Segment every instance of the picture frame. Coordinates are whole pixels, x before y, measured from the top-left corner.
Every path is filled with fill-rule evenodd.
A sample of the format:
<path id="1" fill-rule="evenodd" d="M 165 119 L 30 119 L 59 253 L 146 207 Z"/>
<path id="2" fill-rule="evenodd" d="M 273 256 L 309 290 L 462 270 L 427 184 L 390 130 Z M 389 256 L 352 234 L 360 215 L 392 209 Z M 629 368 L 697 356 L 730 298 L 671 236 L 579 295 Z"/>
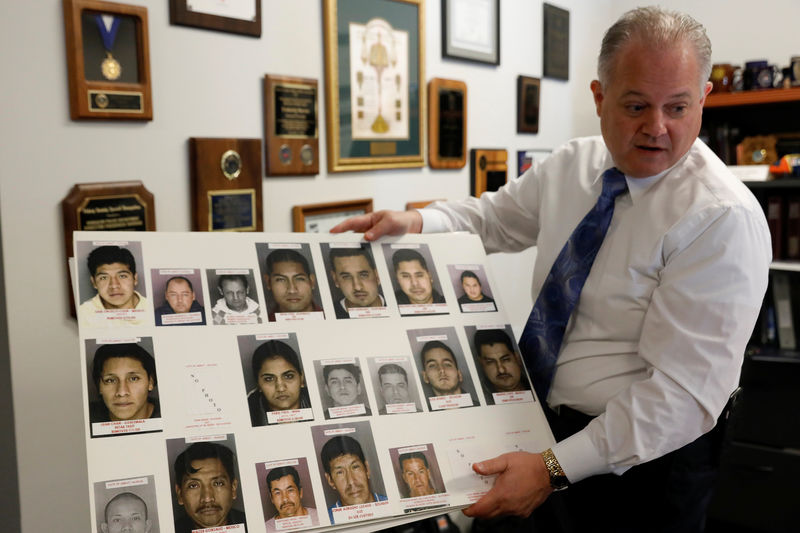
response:
<path id="1" fill-rule="evenodd" d="M 153 115 L 148 36 L 148 16 L 146 7 L 108 2 L 101 0 L 63 0 L 69 90 L 70 116 L 72 120 L 91 119 L 152 120 Z"/>
<path id="2" fill-rule="evenodd" d="M 170 0 L 169 5 L 170 24 L 195 27 L 252 36 L 260 39 L 262 30 L 261 16 L 261 0 L 227 0 L 223 2 L 211 0 L 184 0 Z"/>
<path id="3" fill-rule="evenodd" d="M 538 133 L 539 129 L 540 79 L 521 75 L 517 77 L 517 133 Z"/>
<path id="4" fill-rule="evenodd" d="M 292 207 L 293 232 L 304 232 L 321 233 L 326 232 L 335 225 L 349 217 L 373 212 L 373 202 L 372 198 L 345 201 L 300 205 Z"/>
<path id="5" fill-rule="evenodd" d="M 508 154 L 507 149 L 470 149 L 470 193 L 472 196 L 479 197 L 485 192 L 489 192 L 496 191 L 507 182 L 508 172 L 507 160 Z"/>
<path id="6" fill-rule="evenodd" d="M 424 60 L 424 6 L 421 0 L 325 0 L 323 4 L 327 125 L 327 159 L 329 172 L 339 172 L 424 166 L 425 105 Z"/>
<path id="7" fill-rule="evenodd" d="M 319 153 L 318 84 L 316 79 L 266 74 L 264 78 L 264 126 L 265 170 L 267 176 L 314 175 L 319 173 Z"/>
<path id="8" fill-rule="evenodd" d="M 442 169 L 462 168 L 466 165 L 467 113 L 467 88 L 465 83 L 461 81 L 438 78 L 432 78 L 428 86 L 428 96 L 429 100 L 428 111 L 428 161 L 431 168 Z"/>
<path id="9" fill-rule="evenodd" d="M 500 65 L 500 0 L 474 0 L 468 3 L 455 0 L 442 0 L 442 57 L 495 65 Z"/>
<path id="10" fill-rule="evenodd" d="M 531 167 L 534 161 L 540 161 L 546 159 L 553 151 L 549 149 L 532 149 L 528 150 L 518 150 L 517 155 L 518 171 L 517 176 L 520 176 Z"/>
<path id="11" fill-rule="evenodd" d="M 543 77 L 558 79 L 565 81 L 569 79 L 569 11 L 550 4 L 543 3 Z"/>

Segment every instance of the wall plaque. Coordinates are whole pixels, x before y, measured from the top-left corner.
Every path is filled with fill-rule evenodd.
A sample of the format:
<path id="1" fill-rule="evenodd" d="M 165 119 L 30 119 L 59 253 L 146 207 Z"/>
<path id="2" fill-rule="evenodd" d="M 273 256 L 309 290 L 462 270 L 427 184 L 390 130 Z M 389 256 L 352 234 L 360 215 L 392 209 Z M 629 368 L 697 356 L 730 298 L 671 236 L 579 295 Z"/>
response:
<path id="1" fill-rule="evenodd" d="M 517 79 L 517 133 L 538 133 L 539 125 L 540 79 L 520 75 Z"/>
<path id="2" fill-rule="evenodd" d="M 506 183 L 507 179 L 507 150 L 503 149 L 470 149 L 471 196 L 479 197 L 485 192 L 490 191 L 496 191 Z"/>
<path id="3" fill-rule="evenodd" d="M 569 80 L 569 11 L 544 2 L 543 11 L 544 30 L 543 35 L 543 76 L 551 78 Z"/>
<path id="4" fill-rule="evenodd" d="M 265 100 L 264 111 L 266 176 L 319 174 L 317 80 L 312 79 L 280 76 L 264 75 L 264 94 Z"/>
<path id="5" fill-rule="evenodd" d="M 197 231 L 262 231 L 261 140 L 255 139 L 190 138 L 190 155 L 192 202 L 192 230 Z"/>
<path id="6" fill-rule="evenodd" d="M 429 165 L 433 168 L 463 168 L 466 163 L 467 98 L 465 83 L 460 81 L 434 78 L 429 83 L 428 93 L 429 101 L 429 117 L 428 121 L 429 133 Z"/>

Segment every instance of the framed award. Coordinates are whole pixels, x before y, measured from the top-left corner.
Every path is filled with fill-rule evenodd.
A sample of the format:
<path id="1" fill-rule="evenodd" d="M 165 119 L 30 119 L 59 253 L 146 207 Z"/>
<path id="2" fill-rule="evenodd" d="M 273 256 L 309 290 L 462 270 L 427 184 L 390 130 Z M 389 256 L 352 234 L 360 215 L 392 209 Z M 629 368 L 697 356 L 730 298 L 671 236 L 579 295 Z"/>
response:
<path id="1" fill-rule="evenodd" d="M 507 150 L 503 149 L 470 149 L 470 173 L 471 179 L 470 194 L 476 197 L 480 197 L 484 192 L 497 190 L 507 182 Z"/>
<path id="2" fill-rule="evenodd" d="M 251 139 L 191 138 L 189 142 L 190 152 L 192 208 L 192 231 L 263 231 L 262 200 L 261 139 Z"/>
<path id="3" fill-rule="evenodd" d="M 70 114 L 72 119 L 107 119 L 152 120 L 153 116 L 148 39 L 147 8 L 98 0 L 63 0 L 70 101 Z"/>
<path id="4" fill-rule="evenodd" d="M 294 232 L 327 233 L 333 227 L 351 216 L 361 215 L 373 212 L 373 201 L 371 198 L 345 201 L 294 206 L 292 211 Z"/>
<path id="5" fill-rule="evenodd" d="M 541 161 L 547 158 L 553 151 L 549 149 L 533 149 L 529 150 L 518 150 L 517 155 L 518 171 L 517 175 L 520 176 L 532 166 L 535 161 Z"/>
<path id="6" fill-rule="evenodd" d="M 428 157 L 429 165 L 433 168 L 462 168 L 466 165 L 467 103 L 466 83 L 459 81 L 434 78 L 429 82 L 428 91 L 429 105 L 428 130 L 429 128 Z"/>
<path id="7" fill-rule="evenodd" d="M 543 34 L 543 75 L 550 78 L 569 80 L 569 11 L 549 4 L 543 3 L 543 19 L 544 23 Z"/>
<path id="8" fill-rule="evenodd" d="M 500 0 L 471 0 L 467 2 L 456 0 L 442 0 L 442 57 L 464 60 L 495 65 L 500 65 Z"/>
<path id="9" fill-rule="evenodd" d="M 424 61 L 424 3 L 420 0 L 324 0 L 324 38 L 325 48 L 328 172 L 339 172 L 391 168 L 420 167 L 424 165 L 425 104 Z"/>
<path id="10" fill-rule="evenodd" d="M 520 75 L 517 79 L 517 133 L 538 133 L 539 125 L 540 79 Z"/>
<path id="11" fill-rule="evenodd" d="M 261 37 L 261 0 L 169 0 L 170 24 L 190 26 L 257 37 Z"/>
<path id="12" fill-rule="evenodd" d="M 275 176 L 319 174 L 317 80 L 283 76 L 265 75 L 264 80 L 264 119 L 266 175 Z"/>

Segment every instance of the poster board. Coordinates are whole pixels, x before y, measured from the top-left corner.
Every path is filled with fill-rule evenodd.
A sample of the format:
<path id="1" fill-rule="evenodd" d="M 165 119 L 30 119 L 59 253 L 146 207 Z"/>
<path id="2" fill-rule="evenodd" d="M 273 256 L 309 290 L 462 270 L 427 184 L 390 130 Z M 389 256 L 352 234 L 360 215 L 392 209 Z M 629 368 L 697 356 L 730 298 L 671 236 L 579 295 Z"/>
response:
<path id="1" fill-rule="evenodd" d="M 248 531 L 262 533 L 277 510 L 267 492 L 265 474 L 284 465 L 295 468 L 303 486 L 303 507 L 315 509 L 316 518 L 281 519 L 278 531 L 376 528 L 465 507 L 489 490 L 494 480 L 473 474 L 471 463 L 515 450 L 537 452 L 549 447 L 554 440 L 523 370 L 518 392 L 495 392 L 476 354 L 473 337 L 477 330 L 511 330 L 501 301 L 464 312 L 458 298 L 464 298 L 457 277 L 466 270 L 478 273 L 486 296 L 496 284 L 478 237 L 464 234 L 414 235 L 366 243 L 356 234 L 259 234 L 75 232 L 77 302 L 91 301 L 97 291 L 90 282 L 86 256 L 102 246 L 132 249 L 136 268 L 137 309 L 93 311 L 92 320 L 78 310 L 86 443 L 93 532 L 99 531 L 107 503 L 122 491 L 135 493 L 148 505 L 148 515 L 158 521 L 151 530 L 172 533 L 187 509 L 176 497 L 174 462 L 194 442 L 211 442 L 235 452 L 236 495 L 229 514 L 246 521 Z M 153 355 L 156 377 L 147 401 L 158 406 L 150 417 L 124 421 L 97 421 L 98 405 L 105 402 L 92 375 L 92 364 L 102 344 L 137 344 Z M 298 352 L 306 399 L 297 409 L 267 410 L 261 426 L 251 411 L 248 394 L 259 394 L 251 364 L 258 345 L 277 340 Z M 325 443 L 341 435 L 356 438 L 369 466 L 369 486 L 377 501 L 332 508 L 341 497 L 327 477 L 321 456 Z M 348 318 L 334 308 L 345 297 L 330 269 L 332 249 L 368 249 L 379 281 L 380 306 L 350 309 Z M 312 310 L 275 310 L 280 294 L 273 276 L 263 276 L 270 253 L 296 251 L 308 261 L 307 283 L 312 283 Z M 156 327 L 155 311 L 170 302 L 150 300 L 167 288 L 152 286 L 185 271 L 194 274 L 192 287 L 206 320 L 164 320 Z M 403 303 L 403 288 L 393 267 L 392 256 L 400 251 L 423 256 L 435 296 L 433 303 Z M 435 379 L 425 372 L 419 354 L 431 340 L 449 345 L 462 375 L 459 391 L 437 397 Z M 348 364 L 358 367 L 360 390 L 351 404 L 336 406 L 324 368 Z M 249 313 L 218 315 L 221 279 L 245 279 Z M 397 459 L 415 453 L 425 456 L 431 493 L 412 496 Z M 391 363 L 406 370 L 408 392 L 401 402 L 382 394 L 384 380 L 377 369 Z M 208 531 L 245 531 L 232 525 Z"/>

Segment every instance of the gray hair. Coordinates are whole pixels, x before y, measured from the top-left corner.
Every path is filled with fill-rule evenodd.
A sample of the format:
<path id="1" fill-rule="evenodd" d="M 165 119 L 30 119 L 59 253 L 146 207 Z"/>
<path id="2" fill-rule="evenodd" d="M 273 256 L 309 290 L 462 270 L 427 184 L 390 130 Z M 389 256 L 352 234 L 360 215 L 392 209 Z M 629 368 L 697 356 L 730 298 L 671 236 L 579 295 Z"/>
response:
<path id="1" fill-rule="evenodd" d="M 711 59 L 711 43 L 703 26 L 689 15 L 652 6 L 631 10 L 622 15 L 617 22 L 608 29 L 603 39 L 598 60 L 598 78 L 604 88 L 612 77 L 616 56 L 627 43 L 637 39 L 654 48 L 666 49 L 681 43 L 687 43 L 694 48 L 698 62 L 701 88 L 710 76 L 712 66 Z"/>

